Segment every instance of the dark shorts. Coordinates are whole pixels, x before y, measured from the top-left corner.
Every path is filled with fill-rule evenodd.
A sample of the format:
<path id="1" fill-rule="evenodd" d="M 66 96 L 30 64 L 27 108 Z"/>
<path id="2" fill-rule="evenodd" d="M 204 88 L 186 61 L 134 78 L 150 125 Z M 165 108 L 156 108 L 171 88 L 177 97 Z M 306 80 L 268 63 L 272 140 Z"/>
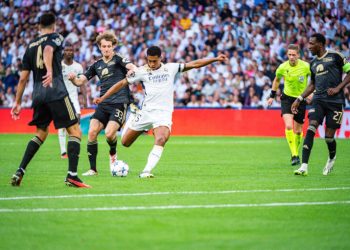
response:
<path id="1" fill-rule="evenodd" d="M 121 104 L 117 104 L 111 105 L 112 104 L 106 105 L 101 105 L 101 104 L 96 108 L 95 112 L 91 118 L 92 119 L 96 119 L 102 123 L 105 129 L 109 121 L 113 121 L 117 122 L 120 126 L 120 128 L 121 128 L 125 121 L 127 110 L 128 105 L 127 104 L 119 103 Z"/>
<path id="2" fill-rule="evenodd" d="M 324 119 L 325 118 L 326 127 L 336 129 L 340 128 L 342 122 L 343 110 L 343 104 L 339 103 L 324 102 L 324 101 L 317 100 L 313 100 L 312 108 L 309 111 L 308 117 L 311 122 L 311 120 L 315 120 L 320 124 L 322 124 Z"/>
<path id="3" fill-rule="evenodd" d="M 73 125 L 78 122 L 78 119 L 73 105 L 71 101 L 68 96 L 67 96 L 62 99 L 48 103 L 38 105 L 34 107 L 33 120 L 28 124 L 31 126 L 35 126 L 43 129 L 47 128 L 52 120 L 56 129 L 63 128 L 67 128 Z"/>
<path id="4" fill-rule="evenodd" d="M 282 113 L 281 116 L 285 114 L 293 114 L 291 110 L 291 107 L 293 103 L 296 99 L 295 97 L 287 96 L 289 95 L 282 94 L 281 99 L 281 109 Z M 295 121 L 300 124 L 303 124 L 305 119 L 306 103 L 304 100 L 303 102 L 301 102 L 298 108 L 298 113 L 296 114 L 294 114 L 294 121 Z"/>

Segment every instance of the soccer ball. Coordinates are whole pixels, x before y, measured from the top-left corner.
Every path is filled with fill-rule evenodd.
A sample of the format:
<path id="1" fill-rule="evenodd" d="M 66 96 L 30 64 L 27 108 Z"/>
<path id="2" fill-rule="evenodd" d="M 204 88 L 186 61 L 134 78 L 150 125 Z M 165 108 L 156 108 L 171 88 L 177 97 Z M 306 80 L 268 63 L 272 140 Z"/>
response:
<path id="1" fill-rule="evenodd" d="M 129 166 L 124 161 L 120 160 L 116 160 L 111 166 L 111 172 L 112 176 L 121 177 L 126 177 L 128 174 L 129 170 Z"/>

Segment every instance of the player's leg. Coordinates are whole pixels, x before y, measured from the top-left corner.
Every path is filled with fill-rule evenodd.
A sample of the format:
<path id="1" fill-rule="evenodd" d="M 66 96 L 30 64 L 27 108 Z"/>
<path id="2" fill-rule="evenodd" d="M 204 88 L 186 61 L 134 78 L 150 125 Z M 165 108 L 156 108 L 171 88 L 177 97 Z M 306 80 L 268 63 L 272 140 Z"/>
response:
<path id="1" fill-rule="evenodd" d="M 144 169 L 140 175 L 141 178 L 152 177 L 154 176 L 151 173 L 152 169 L 156 166 L 160 159 L 165 145 L 169 138 L 170 134 L 170 129 L 166 126 L 160 126 L 153 129 L 154 136 L 154 145 L 148 157 L 147 163 Z"/>
<path id="2" fill-rule="evenodd" d="M 46 139 L 48 134 L 48 129 L 47 127 L 45 128 L 37 128 L 35 136 L 31 139 L 27 145 L 26 149 L 21 162 L 18 169 L 11 179 L 11 184 L 14 186 L 20 186 L 20 184 L 25 173 L 26 168 L 29 163 L 39 149 L 40 147 Z"/>
<path id="3" fill-rule="evenodd" d="M 62 159 L 69 158 L 67 157 L 66 142 L 66 129 L 64 128 L 60 129 L 58 129 L 58 135 L 60 148 L 61 156 Z"/>
<path id="4" fill-rule="evenodd" d="M 288 145 L 289 146 L 292 158 L 291 161 L 292 161 L 292 165 L 296 165 L 294 161 L 297 154 L 295 144 L 295 137 L 293 129 L 293 114 L 283 114 L 283 119 L 285 126 L 285 135 Z"/>
<path id="5" fill-rule="evenodd" d="M 77 117 L 72 103 L 68 96 L 63 99 L 52 102 L 48 104 L 53 118 L 54 124 L 56 129 L 62 128 L 66 128 L 68 134 L 69 134 L 67 147 L 68 155 L 68 169 L 66 178 L 65 182 L 68 186 L 72 186 L 82 188 L 91 187 L 88 185 L 83 183 L 78 176 L 78 172 L 77 171 L 80 151 L 81 135 L 81 131 L 79 126 Z"/>
<path id="6" fill-rule="evenodd" d="M 308 115 L 309 119 L 309 123 L 303 145 L 302 156 L 302 163 L 300 168 L 294 172 L 297 175 L 307 175 L 308 171 L 308 165 L 309 159 L 313 145 L 315 135 L 318 127 L 320 123 L 322 123 L 324 116 L 324 110 L 321 102 L 314 101 L 313 107 L 309 110 L 309 114 Z"/>
<path id="7" fill-rule="evenodd" d="M 106 110 L 108 110 L 109 116 L 108 122 L 105 131 L 106 140 L 110 148 L 109 153 L 110 163 L 110 167 L 112 167 L 114 163 L 117 159 L 117 133 L 122 126 L 124 124 L 127 111 L 127 104 L 117 104 L 106 107 Z"/>
<path id="8" fill-rule="evenodd" d="M 117 131 L 119 130 L 120 126 L 116 121 L 109 121 L 107 124 L 105 131 L 106 140 L 110 148 L 109 150 L 110 166 L 112 166 L 117 159 Z"/>
<path id="9" fill-rule="evenodd" d="M 326 115 L 326 122 L 325 141 L 326 141 L 329 153 L 329 156 L 325 166 L 323 170 L 323 175 L 328 175 L 333 169 L 334 164 L 336 159 L 336 143 L 335 136 L 336 130 L 340 128 L 342 122 L 343 110 L 342 104 L 332 104 L 330 103 L 327 110 Z"/>
<path id="10" fill-rule="evenodd" d="M 97 137 L 100 132 L 104 127 L 104 125 L 98 120 L 94 118 L 93 117 L 90 121 L 88 136 L 87 151 L 90 167 L 90 168 L 87 172 L 83 173 L 83 176 L 90 176 L 97 175 L 97 165 L 96 165 L 98 150 L 98 146 Z"/>
<path id="11" fill-rule="evenodd" d="M 52 119 L 50 111 L 47 105 L 44 104 L 34 107 L 33 114 L 33 118 L 29 125 L 37 127 L 35 136 L 31 139 L 27 145 L 26 149 L 21 162 L 18 169 L 11 179 L 11 184 L 14 186 L 18 186 L 20 185 L 27 166 L 42 144 L 45 140 L 48 134 L 48 127 Z"/>

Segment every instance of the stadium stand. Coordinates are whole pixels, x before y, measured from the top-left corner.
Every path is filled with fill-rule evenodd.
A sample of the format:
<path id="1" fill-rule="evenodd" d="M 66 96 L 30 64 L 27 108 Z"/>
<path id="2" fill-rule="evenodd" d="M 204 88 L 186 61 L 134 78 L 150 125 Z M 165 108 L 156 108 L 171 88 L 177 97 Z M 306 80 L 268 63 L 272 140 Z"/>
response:
<path id="1" fill-rule="evenodd" d="M 234 1 L 220 0 L 215 2 L 207 0 L 191 1 L 152 1 L 128 0 L 114 1 L 110 0 L 100 1 L 87 0 L 83 1 L 17 0 L 0 2 L 0 52 L 1 56 L 0 75 L 0 107 L 12 107 L 21 68 L 21 60 L 28 42 L 33 39 L 36 31 L 35 26 L 42 12 L 51 10 L 59 17 L 57 31 L 76 46 L 75 59 L 85 68 L 101 56 L 94 41 L 98 33 L 107 30 L 113 30 L 119 38 L 118 52 L 128 57 L 137 65 L 145 65 L 145 50 L 148 45 L 159 45 L 164 52 L 164 62 L 186 62 L 200 57 L 211 56 L 221 53 L 227 54 L 231 61 L 226 65 L 216 65 L 183 74 L 176 83 L 175 106 L 182 107 L 266 108 L 266 97 L 268 96 L 276 67 L 285 60 L 286 48 L 289 43 L 297 43 L 301 49 L 301 59 L 311 61 L 311 55 L 307 50 L 308 36 L 315 32 L 323 33 L 327 39 L 327 48 L 338 50 L 349 58 L 350 32 L 350 0 L 325 0 L 316 2 L 308 0 L 285 1 L 247 0 Z M 97 78 L 87 86 L 88 106 L 93 106 L 92 99 L 99 95 L 99 83 Z M 30 107 L 31 103 L 32 79 L 24 94 L 23 107 Z M 142 101 L 143 95 L 141 86 L 131 86 L 135 101 Z M 280 91 L 272 107 L 280 107 Z M 347 96 L 346 106 L 350 108 L 350 97 Z"/>

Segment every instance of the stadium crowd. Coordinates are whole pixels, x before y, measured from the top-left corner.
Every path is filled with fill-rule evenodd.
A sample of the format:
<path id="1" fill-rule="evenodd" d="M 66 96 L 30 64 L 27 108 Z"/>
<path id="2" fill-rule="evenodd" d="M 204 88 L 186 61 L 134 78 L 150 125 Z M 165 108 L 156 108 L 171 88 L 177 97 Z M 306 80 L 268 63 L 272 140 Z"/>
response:
<path id="1" fill-rule="evenodd" d="M 0 74 L 0 106 L 9 107 L 13 104 L 21 66 L 21 61 L 26 47 L 36 34 L 36 24 L 40 15 L 45 11 L 52 10 L 58 17 L 57 31 L 75 46 L 75 60 L 85 68 L 101 56 L 95 41 L 97 34 L 106 30 L 113 30 L 119 38 L 118 52 L 126 56 L 138 66 L 145 64 L 145 51 L 148 46 L 159 45 L 164 53 L 164 62 L 184 62 L 207 56 L 213 56 L 219 53 L 225 53 L 230 59 L 228 64 L 217 64 L 182 74 L 176 83 L 174 97 L 176 107 L 186 107 L 267 108 L 266 100 L 269 95 L 272 82 L 275 76 L 275 71 L 279 64 L 286 59 L 286 49 L 289 43 L 297 43 L 301 49 L 301 59 L 309 61 L 313 58 L 307 49 L 308 36 L 316 32 L 323 33 L 327 39 L 326 48 L 341 51 L 348 59 L 350 55 L 350 0 L 325 0 L 321 1 L 299 0 L 288 1 L 284 0 L 269 1 L 263 0 L 220 0 L 216 1 L 204 0 L 193 1 L 177 0 L 156 1 L 126 0 L 115 1 L 109 0 L 102 1 L 88 0 L 75 1 L 61 0 L 17 0 L 0 2 L 0 51 L 1 55 Z M 87 86 L 87 106 L 92 106 L 92 99 L 99 95 L 99 82 L 97 78 Z M 30 108 L 33 81 L 30 80 L 24 94 L 22 105 Z M 131 86 L 135 102 L 142 102 L 143 96 L 141 85 Z M 280 90 L 272 107 L 280 107 Z M 348 95 L 346 106 L 350 108 L 350 99 Z"/>

